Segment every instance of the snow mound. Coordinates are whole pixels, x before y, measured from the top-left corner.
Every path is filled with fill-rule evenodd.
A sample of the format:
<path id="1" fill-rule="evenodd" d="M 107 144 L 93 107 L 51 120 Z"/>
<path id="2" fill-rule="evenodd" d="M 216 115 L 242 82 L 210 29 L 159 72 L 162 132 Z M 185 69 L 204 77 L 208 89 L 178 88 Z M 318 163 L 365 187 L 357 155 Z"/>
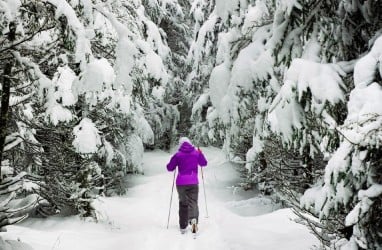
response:
<path id="1" fill-rule="evenodd" d="M 1 236 L 0 238 L 0 249 L 3 250 L 32 250 L 34 249 L 30 246 L 22 242 L 15 240 L 4 240 Z"/>

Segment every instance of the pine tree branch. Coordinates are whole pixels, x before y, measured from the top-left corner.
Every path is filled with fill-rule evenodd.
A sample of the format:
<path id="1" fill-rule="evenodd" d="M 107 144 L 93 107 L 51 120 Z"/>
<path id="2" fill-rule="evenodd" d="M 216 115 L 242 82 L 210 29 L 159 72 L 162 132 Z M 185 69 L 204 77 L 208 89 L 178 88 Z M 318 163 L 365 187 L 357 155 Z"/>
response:
<path id="1" fill-rule="evenodd" d="M 55 25 L 50 26 L 46 27 L 43 27 L 47 24 L 48 20 L 45 20 L 45 23 L 36 31 L 32 33 L 32 34 L 25 38 L 21 39 L 2 49 L 0 49 L 0 54 L 1 54 L 8 50 L 12 50 L 16 48 L 19 45 L 27 41 L 29 41 L 33 39 L 36 35 L 44 31 L 52 29 L 56 27 Z"/>

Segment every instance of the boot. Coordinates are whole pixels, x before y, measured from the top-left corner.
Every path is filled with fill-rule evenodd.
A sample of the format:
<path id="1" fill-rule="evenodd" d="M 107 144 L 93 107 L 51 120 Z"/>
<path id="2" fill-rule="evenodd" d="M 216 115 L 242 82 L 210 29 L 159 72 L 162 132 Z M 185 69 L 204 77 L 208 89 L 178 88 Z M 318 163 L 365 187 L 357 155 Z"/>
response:
<path id="1" fill-rule="evenodd" d="M 195 218 L 191 220 L 191 229 L 192 233 L 196 234 L 198 230 L 197 221 Z"/>

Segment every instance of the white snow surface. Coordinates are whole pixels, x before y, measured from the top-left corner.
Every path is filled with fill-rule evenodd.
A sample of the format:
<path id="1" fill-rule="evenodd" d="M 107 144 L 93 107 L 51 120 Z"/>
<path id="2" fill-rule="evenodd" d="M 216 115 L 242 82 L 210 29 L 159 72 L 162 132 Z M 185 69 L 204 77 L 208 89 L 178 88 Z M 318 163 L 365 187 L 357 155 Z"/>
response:
<path id="1" fill-rule="evenodd" d="M 256 197 L 255 193 L 232 187 L 239 177 L 229 163 L 225 161 L 222 151 L 214 148 L 202 148 L 210 164 L 204 170 L 205 188 L 208 204 L 208 219 L 206 213 L 202 184 L 202 178 L 200 178 L 199 204 L 200 214 L 199 233 L 197 239 L 193 239 L 191 232 L 181 235 L 178 226 L 178 198 L 175 189 L 173 198 L 169 228 L 166 229 L 173 175 L 167 171 L 165 166 L 171 155 L 162 151 L 146 152 L 144 156 L 144 165 L 145 175 L 134 177 L 129 181 L 131 185 L 126 195 L 121 197 L 103 198 L 99 199 L 99 206 L 103 211 L 104 219 L 97 223 L 80 219 L 76 216 L 70 217 L 51 217 L 47 219 L 29 219 L 20 224 L 6 227 L 9 231 L 0 233 L 4 240 L 13 240 L 18 239 L 30 245 L 36 250 L 101 250 L 114 249 L 147 250 L 151 249 L 160 250 L 196 250 L 251 250 L 255 249 L 268 250 L 308 250 L 318 242 L 305 227 L 292 221 L 295 216 L 290 209 L 276 209 L 266 197 Z"/>

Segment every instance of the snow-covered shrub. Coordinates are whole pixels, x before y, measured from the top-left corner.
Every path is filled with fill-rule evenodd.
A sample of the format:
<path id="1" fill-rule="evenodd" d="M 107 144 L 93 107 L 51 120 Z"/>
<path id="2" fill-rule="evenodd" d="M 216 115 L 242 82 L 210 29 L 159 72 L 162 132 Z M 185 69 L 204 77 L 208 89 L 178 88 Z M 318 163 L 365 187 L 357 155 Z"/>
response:
<path id="1" fill-rule="evenodd" d="M 77 183 L 72 183 L 71 190 L 71 194 L 69 199 L 75 201 L 74 203 L 75 209 L 79 212 L 81 216 L 86 217 L 92 217 L 97 219 L 97 215 L 93 203 L 94 199 L 100 194 L 103 193 L 104 185 L 104 177 L 101 169 L 99 165 L 93 161 L 89 161 L 86 165 L 82 165 L 79 170 L 77 174 Z"/>

